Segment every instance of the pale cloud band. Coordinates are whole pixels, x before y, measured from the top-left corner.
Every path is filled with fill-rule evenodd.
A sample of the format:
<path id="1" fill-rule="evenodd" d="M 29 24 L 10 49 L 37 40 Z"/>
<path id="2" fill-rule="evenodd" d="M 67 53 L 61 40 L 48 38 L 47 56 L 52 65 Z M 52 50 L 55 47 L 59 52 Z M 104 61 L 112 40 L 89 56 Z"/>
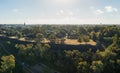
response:
<path id="1" fill-rule="evenodd" d="M 95 14 L 98 15 L 105 13 L 106 13 L 118 12 L 118 9 L 111 6 L 106 6 L 102 9 L 100 9 L 94 10 L 94 7 L 90 7 L 90 9 L 92 9 Z"/>
<path id="2" fill-rule="evenodd" d="M 118 9 L 111 6 L 105 6 L 106 13 L 107 12 L 117 12 L 118 10 Z"/>
<path id="3" fill-rule="evenodd" d="M 60 19 L 56 19 L 52 18 L 54 19 L 26 19 L 25 23 L 26 21 L 26 24 L 102 24 L 100 23 L 107 24 L 119 24 L 119 21 L 120 19 L 113 19 L 115 20 L 111 19 L 97 18 L 88 18 L 84 19 L 74 18 L 66 18 Z M 12 24 L 16 23 L 23 24 L 24 23 L 23 20 L 15 20 L 17 21 L 11 20 L 6 20 L 4 21 L 3 19 L 3 24 L 5 22 L 9 22 L 5 24 Z"/>

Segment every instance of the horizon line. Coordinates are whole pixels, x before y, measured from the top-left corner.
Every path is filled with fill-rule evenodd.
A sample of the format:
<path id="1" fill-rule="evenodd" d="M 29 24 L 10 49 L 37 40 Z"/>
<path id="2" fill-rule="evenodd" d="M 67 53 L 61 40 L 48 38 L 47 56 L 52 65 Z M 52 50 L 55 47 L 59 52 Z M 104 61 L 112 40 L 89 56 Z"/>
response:
<path id="1" fill-rule="evenodd" d="M 120 22 L 119 24 L 117 23 L 98 23 L 100 24 L 96 23 L 92 23 L 88 24 L 89 23 L 85 23 L 81 24 L 83 23 L 77 24 L 79 23 L 75 24 L 72 23 L 70 24 L 71 23 L 67 24 L 63 23 L 65 24 L 57 23 L 52 23 L 54 24 L 48 23 L 43 23 L 45 24 L 39 23 L 34 23 L 36 24 L 32 23 L 31 24 L 27 23 L 29 24 L 24 23 L 26 24 L 22 23 L 0 23 L 0 25 L 120 25 Z"/>

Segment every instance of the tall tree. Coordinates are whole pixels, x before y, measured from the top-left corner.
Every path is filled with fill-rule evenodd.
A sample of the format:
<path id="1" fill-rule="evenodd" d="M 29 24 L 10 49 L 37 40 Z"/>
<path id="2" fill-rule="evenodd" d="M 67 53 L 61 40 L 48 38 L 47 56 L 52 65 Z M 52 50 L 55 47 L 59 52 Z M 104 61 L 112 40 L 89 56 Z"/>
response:
<path id="1" fill-rule="evenodd" d="M 12 73 L 12 69 L 14 69 L 15 65 L 15 57 L 12 55 L 8 55 L 10 56 L 2 56 L 1 59 L 2 60 L 1 65 L 0 71 L 6 73 Z"/>
<path id="2" fill-rule="evenodd" d="M 102 62 L 103 61 L 97 60 L 99 61 L 92 61 L 92 65 L 90 67 L 93 71 L 93 73 L 101 73 L 103 71 L 104 65 Z"/>

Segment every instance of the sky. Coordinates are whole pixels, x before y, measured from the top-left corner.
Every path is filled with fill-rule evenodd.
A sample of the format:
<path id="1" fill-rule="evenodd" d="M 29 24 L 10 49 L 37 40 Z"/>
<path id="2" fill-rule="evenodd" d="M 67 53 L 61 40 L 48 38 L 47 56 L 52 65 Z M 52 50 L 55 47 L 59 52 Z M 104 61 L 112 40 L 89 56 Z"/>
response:
<path id="1" fill-rule="evenodd" d="M 25 22 L 27 24 L 101 24 L 99 23 L 108 24 L 120 24 L 120 0 L 0 0 L 0 24 L 23 24 Z"/>

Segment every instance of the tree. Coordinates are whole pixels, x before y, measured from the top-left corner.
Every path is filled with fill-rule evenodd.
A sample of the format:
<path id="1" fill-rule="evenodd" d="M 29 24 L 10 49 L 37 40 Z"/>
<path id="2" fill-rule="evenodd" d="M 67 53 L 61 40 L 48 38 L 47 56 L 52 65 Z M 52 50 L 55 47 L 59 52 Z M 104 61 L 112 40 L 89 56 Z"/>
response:
<path id="1" fill-rule="evenodd" d="M 35 39 L 39 42 L 42 42 L 44 39 L 44 35 L 40 33 L 37 33 L 36 36 L 37 39 Z"/>
<path id="2" fill-rule="evenodd" d="M 82 61 L 78 63 L 77 70 L 78 72 L 76 73 L 89 73 L 89 63 L 88 65 L 87 61 Z"/>
<path id="3" fill-rule="evenodd" d="M 99 31 L 100 32 L 96 35 L 97 37 L 97 42 L 103 42 L 104 40 L 103 41 L 104 35 L 103 37 L 103 32 Z"/>
<path id="4" fill-rule="evenodd" d="M 64 43 L 66 39 L 65 38 L 61 38 L 61 44 L 65 44 Z"/>
<path id="5" fill-rule="evenodd" d="M 16 44 L 15 46 L 18 50 L 18 55 L 24 59 L 28 59 L 31 55 L 33 55 L 32 51 L 33 47 L 33 44 L 25 44 L 27 45 L 20 44 Z"/>
<path id="6" fill-rule="evenodd" d="M 119 64 L 120 66 L 120 59 L 117 59 L 117 64 Z"/>
<path id="7" fill-rule="evenodd" d="M 89 42 L 89 37 L 85 35 L 80 35 L 78 38 L 78 42 L 87 42 L 85 43 Z"/>
<path id="8" fill-rule="evenodd" d="M 23 36 L 22 33 L 23 32 L 17 32 L 17 37 L 20 38 Z"/>
<path id="9" fill-rule="evenodd" d="M 105 51 L 98 52 L 98 55 L 101 56 L 102 61 L 103 60 L 107 60 L 111 58 L 114 58 L 116 55 L 116 53 L 111 51 L 112 50 L 106 49 L 105 50 Z"/>
<path id="10" fill-rule="evenodd" d="M 78 38 L 78 42 L 82 42 L 82 37 L 81 34 Z"/>
<path id="11" fill-rule="evenodd" d="M 25 59 L 27 52 L 26 54 L 26 49 L 27 49 L 25 45 L 21 44 L 16 44 L 15 46 L 17 50 L 18 48 L 18 55 Z"/>
<path id="12" fill-rule="evenodd" d="M 91 32 L 90 35 L 90 36 L 93 41 L 97 41 L 98 39 L 98 38 L 95 32 Z"/>
<path id="13" fill-rule="evenodd" d="M 50 50 L 48 49 L 51 48 L 49 44 L 44 44 L 44 50 L 46 51 Z"/>
<path id="14" fill-rule="evenodd" d="M 113 39 L 113 44 L 116 44 L 117 48 L 118 47 L 120 40 L 119 42 L 119 38 L 117 34 L 116 34 L 112 37 Z"/>
<path id="15" fill-rule="evenodd" d="M 89 37 L 88 36 L 84 36 L 83 41 L 87 43 L 88 41 L 89 43 Z"/>
<path id="16" fill-rule="evenodd" d="M 94 73 L 101 73 L 103 71 L 104 65 L 102 62 L 103 61 L 97 60 L 99 61 L 92 61 L 92 63 L 90 67 Z"/>
<path id="17" fill-rule="evenodd" d="M 78 70 L 77 65 L 78 67 L 78 62 L 81 60 L 79 60 L 81 52 L 78 50 L 71 50 L 73 51 L 70 50 L 66 51 L 65 49 L 64 53 L 65 51 L 65 60 L 67 60 L 67 63 L 64 64 L 65 69 L 66 67 L 67 72 L 72 73 Z"/>
<path id="18" fill-rule="evenodd" d="M 38 44 L 36 45 L 34 50 L 35 54 L 36 55 L 42 57 L 40 58 L 45 58 L 48 54 L 50 52 L 48 52 L 51 47 L 49 44 L 44 44 L 43 47 L 40 43 L 36 43 Z"/>
<path id="19" fill-rule="evenodd" d="M 117 34 L 116 34 L 112 37 L 113 43 L 107 47 L 109 48 L 108 49 L 112 51 L 114 50 L 115 51 L 119 50 L 120 46 L 120 44 L 119 46 L 120 42 L 119 38 Z"/>
<path id="20" fill-rule="evenodd" d="M 12 73 L 12 69 L 14 69 L 15 65 L 15 57 L 12 55 L 8 55 L 10 56 L 2 56 L 1 61 L 2 59 L 0 71 L 3 72 L 8 73 Z"/>
<path id="21" fill-rule="evenodd" d="M 56 41 L 56 36 L 54 34 L 50 34 L 52 35 L 49 35 L 48 39 L 49 39 L 51 43 L 55 43 Z"/>

